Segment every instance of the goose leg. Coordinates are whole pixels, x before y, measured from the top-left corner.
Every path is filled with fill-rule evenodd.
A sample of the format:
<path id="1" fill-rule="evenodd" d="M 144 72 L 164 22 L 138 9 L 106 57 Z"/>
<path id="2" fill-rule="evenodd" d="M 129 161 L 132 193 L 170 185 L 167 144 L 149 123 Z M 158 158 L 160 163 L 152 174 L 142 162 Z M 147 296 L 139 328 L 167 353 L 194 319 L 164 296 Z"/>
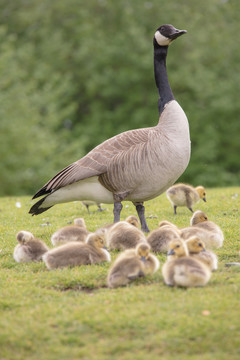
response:
<path id="1" fill-rule="evenodd" d="M 141 230 L 145 232 L 149 232 L 149 230 L 148 226 L 146 222 L 145 215 L 145 206 L 144 208 L 143 203 L 135 203 L 136 209 L 140 220 L 141 226 Z"/>
<path id="2" fill-rule="evenodd" d="M 174 213 L 176 216 L 177 212 L 176 211 L 177 207 L 178 206 L 174 205 Z"/>
<path id="3" fill-rule="evenodd" d="M 118 222 L 119 220 L 120 222 L 120 214 L 123 206 L 121 202 L 114 202 L 114 207 L 113 211 L 114 215 L 114 223 Z"/>

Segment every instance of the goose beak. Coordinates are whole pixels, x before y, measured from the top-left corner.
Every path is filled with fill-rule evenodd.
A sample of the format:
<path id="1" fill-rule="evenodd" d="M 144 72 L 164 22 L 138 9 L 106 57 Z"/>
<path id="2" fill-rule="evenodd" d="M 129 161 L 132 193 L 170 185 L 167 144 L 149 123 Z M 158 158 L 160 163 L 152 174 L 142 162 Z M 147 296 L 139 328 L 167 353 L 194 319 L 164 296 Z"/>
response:
<path id="1" fill-rule="evenodd" d="M 168 36 L 171 40 L 173 40 L 182 35 L 188 32 L 185 30 L 181 30 L 175 29 L 173 33 L 172 34 Z"/>
<path id="2" fill-rule="evenodd" d="M 174 249 L 170 249 L 172 250 L 168 251 L 167 255 L 175 255 L 175 253 Z"/>
<path id="3" fill-rule="evenodd" d="M 206 198 L 204 196 L 203 201 L 206 202 L 207 202 Z"/>

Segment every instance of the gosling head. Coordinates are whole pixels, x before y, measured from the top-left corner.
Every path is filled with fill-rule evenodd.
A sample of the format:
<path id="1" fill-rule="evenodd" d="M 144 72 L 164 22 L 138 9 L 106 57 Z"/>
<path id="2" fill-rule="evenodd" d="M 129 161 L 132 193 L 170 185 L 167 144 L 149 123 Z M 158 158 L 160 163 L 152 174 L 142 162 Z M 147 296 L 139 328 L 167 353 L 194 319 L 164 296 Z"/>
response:
<path id="1" fill-rule="evenodd" d="M 141 261 L 145 263 L 149 256 L 150 252 L 150 246 L 146 243 L 141 243 L 136 247 L 136 251 L 137 255 Z"/>
<path id="2" fill-rule="evenodd" d="M 105 239 L 103 234 L 99 233 L 92 233 L 91 235 L 90 233 L 86 240 L 86 243 L 93 246 L 97 248 L 102 248 L 106 249 L 105 243 Z"/>
<path id="3" fill-rule="evenodd" d="M 185 30 L 179 30 L 177 29 L 173 26 L 169 24 L 165 24 L 165 25 L 160 26 L 155 33 L 154 38 L 154 44 L 158 44 L 160 46 L 169 46 L 172 41 L 178 37 L 188 32 Z"/>
<path id="4" fill-rule="evenodd" d="M 16 236 L 17 241 L 21 244 L 25 244 L 30 240 L 34 238 L 34 235 L 31 233 L 27 231 L 23 231 L 23 230 L 19 232 L 18 232 Z"/>
<path id="5" fill-rule="evenodd" d="M 202 211 L 198 210 L 196 211 L 195 211 L 190 221 L 190 225 L 192 226 L 197 224 L 201 222 L 207 221 L 208 219 L 207 215 Z"/>
<path id="6" fill-rule="evenodd" d="M 125 221 L 134 226 L 138 228 L 139 228 L 139 222 L 136 216 L 130 215 L 132 216 L 128 216 Z"/>
<path id="7" fill-rule="evenodd" d="M 74 225 L 84 228 L 86 228 L 85 220 L 82 218 L 76 218 L 76 220 L 75 218 L 73 222 L 74 224 Z"/>
<path id="8" fill-rule="evenodd" d="M 167 254 L 169 256 L 171 256 L 171 258 L 177 258 L 190 255 L 187 247 L 184 241 L 180 240 L 181 239 L 177 239 L 172 241 L 171 241 L 169 245 L 169 250 Z"/>
<path id="9" fill-rule="evenodd" d="M 185 241 L 187 242 L 186 243 L 189 253 L 196 254 L 197 254 L 203 251 L 206 251 L 204 242 L 197 237 L 195 236 L 194 236 Z"/>
<path id="10" fill-rule="evenodd" d="M 194 189 L 198 192 L 200 199 L 201 199 L 205 202 L 207 201 L 206 198 L 206 191 L 204 187 L 202 186 L 198 186 Z"/>

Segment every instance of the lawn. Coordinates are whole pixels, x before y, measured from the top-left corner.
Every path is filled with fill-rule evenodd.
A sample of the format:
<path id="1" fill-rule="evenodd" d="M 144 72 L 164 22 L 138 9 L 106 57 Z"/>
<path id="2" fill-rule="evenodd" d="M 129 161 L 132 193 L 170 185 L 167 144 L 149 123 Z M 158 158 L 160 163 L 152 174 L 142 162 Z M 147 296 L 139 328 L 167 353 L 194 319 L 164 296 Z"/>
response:
<path id="1" fill-rule="evenodd" d="M 206 212 L 209 218 L 221 226 L 225 236 L 224 247 L 215 251 L 219 257 L 219 267 L 206 287 L 189 289 L 169 288 L 163 284 L 161 269 L 153 276 L 141 279 L 125 288 L 111 289 L 106 288 L 106 277 L 109 264 L 48 271 L 43 263 L 17 264 L 12 256 L 16 241 L 16 233 L 21 230 L 28 230 L 51 246 L 50 241 L 51 234 L 58 228 L 66 225 L 76 217 L 84 217 L 89 230 L 94 231 L 103 224 L 113 222 L 112 205 L 104 205 L 105 211 L 101 213 L 92 207 L 90 216 L 79 202 L 59 205 L 36 217 L 31 217 L 28 213 L 31 203 L 30 197 L 0 198 L 0 228 L 1 232 L 0 261 L 1 272 L 0 281 L 0 360 L 36 359 L 40 360 L 85 359 L 97 360 L 117 359 L 122 360 L 139 359 L 199 359 L 203 360 L 240 359 L 240 267 L 225 267 L 226 262 L 240 261 L 240 231 L 240 188 L 208 189 L 207 196 L 207 203 L 202 202 L 195 205 L 194 210 L 200 209 Z M 150 230 L 156 228 L 159 221 L 165 219 L 176 223 L 179 227 L 188 226 L 192 214 L 185 208 L 178 208 L 178 215 L 174 216 L 169 202 L 164 195 L 146 203 L 146 215 Z M 132 203 L 125 203 L 121 216 L 122 219 L 131 214 L 136 214 Z M 160 254 L 159 259 L 162 265 L 166 257 Z M 112 259 L 116 258 L 116 253 L 112 253 Z"/>

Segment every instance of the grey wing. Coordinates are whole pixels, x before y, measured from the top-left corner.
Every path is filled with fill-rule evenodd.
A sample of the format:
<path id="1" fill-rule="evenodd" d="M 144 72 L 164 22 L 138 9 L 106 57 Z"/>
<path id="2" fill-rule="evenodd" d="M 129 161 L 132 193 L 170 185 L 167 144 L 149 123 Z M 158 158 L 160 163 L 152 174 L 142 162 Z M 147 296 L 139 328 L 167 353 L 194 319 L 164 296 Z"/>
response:
<path id="1" fill-rule="evenodd" d="M 79 160 L 71 164 L 59 172 L 40 189 L 33 197 L 33 199 L 52 192 L 60 188 L 90 177 L 102 175 L 106 173 L 109 167 L 114 160 L 114 159 L 124 157 L 128 154 L 133 153 L 134 149 L 135 149 L 148 141 L 149 128 L 133 130 L 122 133 L 104 142 L 96 147 L 85 156 Z"/>

